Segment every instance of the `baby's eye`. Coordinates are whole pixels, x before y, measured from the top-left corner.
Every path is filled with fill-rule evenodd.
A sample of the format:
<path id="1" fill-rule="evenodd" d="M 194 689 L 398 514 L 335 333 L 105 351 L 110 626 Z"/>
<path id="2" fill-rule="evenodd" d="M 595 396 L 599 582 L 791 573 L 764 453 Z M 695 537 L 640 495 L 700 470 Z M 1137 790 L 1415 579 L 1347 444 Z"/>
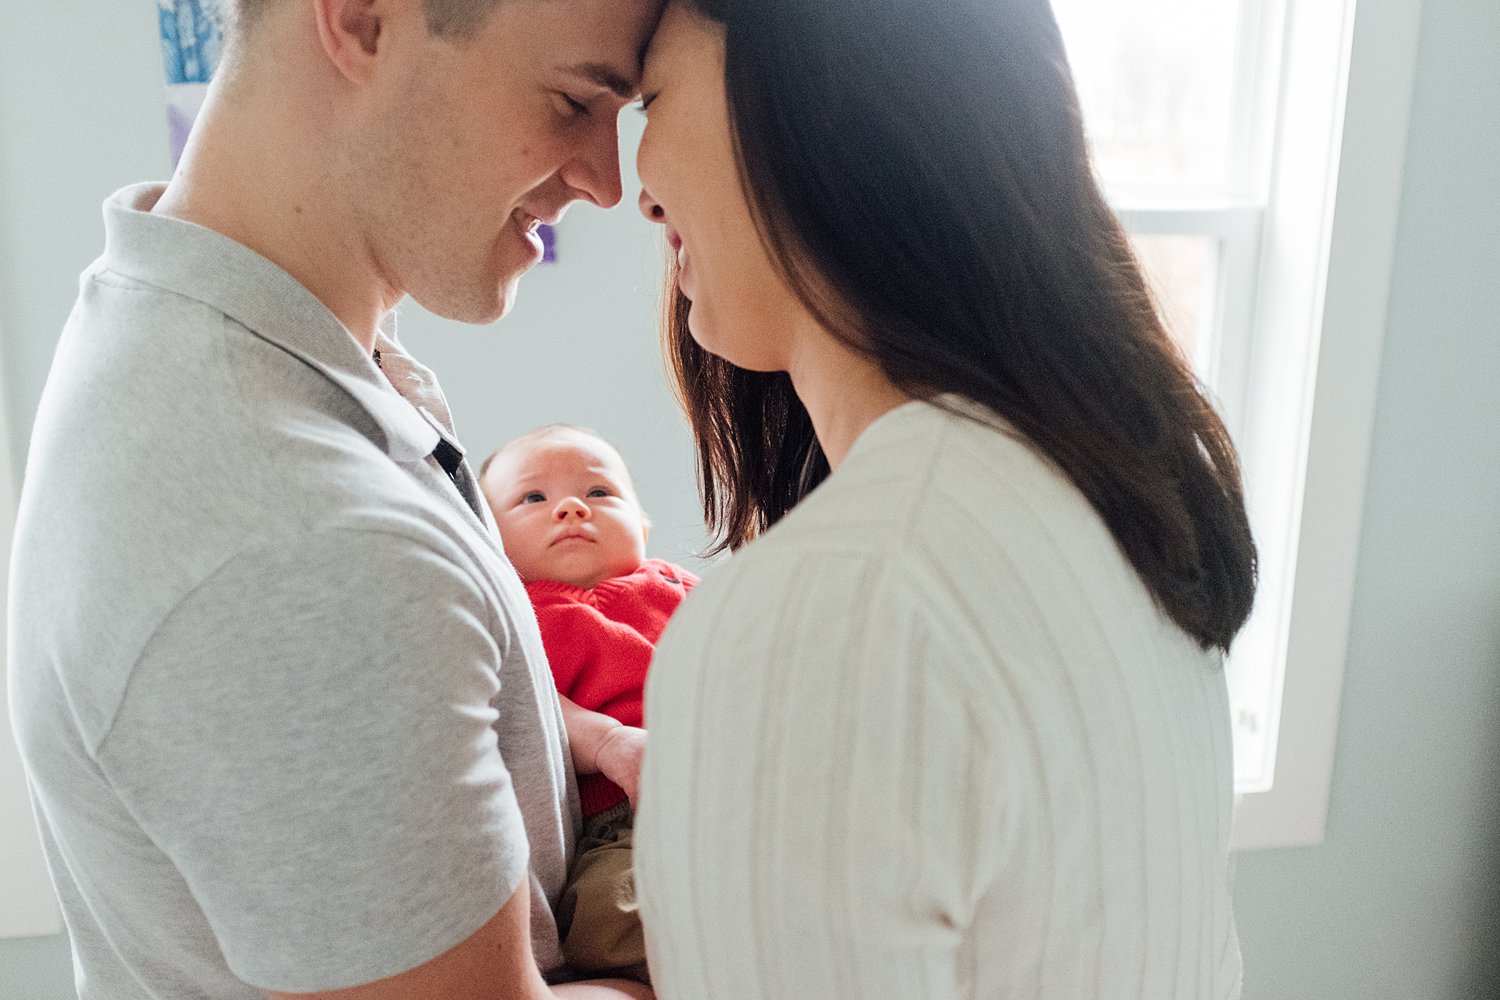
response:
<path id="1" fill-rule="evenodd" d="M 521 503 L 526 504 L 545 502 L 546 498 L 545 495 L 538 491 L 532 491 L 523 495 L 521 499 Z"/>
<path id="2" fill-rule="evenodd" d="M 602 487 L 595 487 L 588 492 L 587 497 L 592 498 L 609 497 L 615 495 L 609 490 Z"/>

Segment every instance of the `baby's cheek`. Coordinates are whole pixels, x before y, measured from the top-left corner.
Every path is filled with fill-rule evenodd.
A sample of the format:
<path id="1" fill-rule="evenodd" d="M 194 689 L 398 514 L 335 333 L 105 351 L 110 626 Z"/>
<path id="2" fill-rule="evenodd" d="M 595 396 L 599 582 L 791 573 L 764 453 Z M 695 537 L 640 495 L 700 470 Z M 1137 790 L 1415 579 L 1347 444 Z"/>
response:
<path id="1" fill-rule="evenodd" d="M 533 547 L 522 546 L 518 553 L 518 557 L 513 559 L 518 571 L 525 578 L 530 579 L 544 576 L 548 563 L 544 554 Z"/>
<path id="2" fill-rule="evenodd" d="M 507 558 L 513 567 L 523 579 L 529 579 L 531 574 L 527 550 L 523 539 L 517 537 L 515 533 L 501 530 L 500 534 L 502 546 Z"/>

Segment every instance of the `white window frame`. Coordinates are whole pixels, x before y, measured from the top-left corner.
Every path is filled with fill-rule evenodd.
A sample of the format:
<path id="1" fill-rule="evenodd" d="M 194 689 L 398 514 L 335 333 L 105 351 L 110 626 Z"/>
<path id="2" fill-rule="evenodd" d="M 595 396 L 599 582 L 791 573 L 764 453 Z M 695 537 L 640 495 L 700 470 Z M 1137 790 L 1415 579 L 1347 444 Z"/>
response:
<path id="1" fill-rule="evenodd" d="M 1247 192 L 1243 199 L 1193 202 L 1117 202 L 1116 209 L 1132 234 L 1208 236 L 1221 247 L 1213 328 L 1194 363 L 1216 391 L 1242 455 L 1251 514 L 1260 550 L 1262 579 L 1256 610 L 1236 646 L 1234 658 L 1270 672 L 1266 703 L 1256 719 L 1267 727 L 1262 756 L 1241 782 L 1233 839 L 1236 850 L 1321 843 L 1326 829 L 1342 685 L 1420 21 L 1421 0 L 1267 0 L 1246 4 L 1235 113 L 1239 119 L 1230 189 Z M 1253 191 L 1256 175 L 1270 179 L 1263 192 Z M 1269 162 L 1256 163 L 1255 150 L 1269 151 Z"/>

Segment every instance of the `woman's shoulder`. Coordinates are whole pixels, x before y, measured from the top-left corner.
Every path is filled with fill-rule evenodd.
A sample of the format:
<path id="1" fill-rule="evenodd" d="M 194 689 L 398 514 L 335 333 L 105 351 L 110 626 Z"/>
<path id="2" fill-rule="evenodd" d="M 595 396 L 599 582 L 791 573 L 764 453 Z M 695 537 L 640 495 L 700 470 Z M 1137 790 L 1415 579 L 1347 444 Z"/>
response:
<path id="1" fill-rule="evenodd" d="M 771 555 L 779 549 L 888 556 L 919 563 L 931 544 L 941 539 L 957 540 L 976 557 L 1008 548 L 1042 532 L 1066 538 L 1072 543 L 1115 548 L 1101 520 L 1075 486 L 1003 419 L 958 397 L 945 396 L 933 401 L 910 402 L 889 412 L 865 430 L 837 471 L 750 549 Z"/>
<path id="2" fill-rule="evenodd" d="M 1119 549 L 1105 524 L 1077 488 L 1018 433 L 986 411 L 939 403 L 911 403 L 890 412 L 866 430 L 839 469 L 776 526 L 717 569 L 705 586 L 729 608 L 762 607 L 770 614 L 793 591 L 834 614 L 843 598 L 877 581 L 899 597 L 895 605 L 943 622 L 943 632 L 966 631 L 963 621 L 980 621 L 1013 635 L 1035 635 L 1086 618 L 1100 621 L 1105 629 L 1145 622 L 1154 629 L 1159 615 L 1150 596 Z"/>

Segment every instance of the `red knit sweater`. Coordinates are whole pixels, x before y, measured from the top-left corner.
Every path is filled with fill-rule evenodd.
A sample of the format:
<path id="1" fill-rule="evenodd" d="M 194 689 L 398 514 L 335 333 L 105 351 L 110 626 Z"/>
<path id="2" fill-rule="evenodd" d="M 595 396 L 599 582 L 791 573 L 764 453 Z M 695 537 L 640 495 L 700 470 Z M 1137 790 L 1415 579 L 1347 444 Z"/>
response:
<path id="1" fill-rule="evenodd" d="M 643 725 L 643 690 L 651 656 L 667 620 L 698 579 L 681 568 L 659 559 L 648 559 L 630 575 L 604 580 L 590 590 L 555 581 L 532 581 L 526 588 L 535 608 L 547 657 L 559 692 L 584 708 L 606 714 L 629 726 Z M 624 801 L 625 793 L 602 775 L 579 775 L 579 791 L 584 816 L 593 815 Z"/>

